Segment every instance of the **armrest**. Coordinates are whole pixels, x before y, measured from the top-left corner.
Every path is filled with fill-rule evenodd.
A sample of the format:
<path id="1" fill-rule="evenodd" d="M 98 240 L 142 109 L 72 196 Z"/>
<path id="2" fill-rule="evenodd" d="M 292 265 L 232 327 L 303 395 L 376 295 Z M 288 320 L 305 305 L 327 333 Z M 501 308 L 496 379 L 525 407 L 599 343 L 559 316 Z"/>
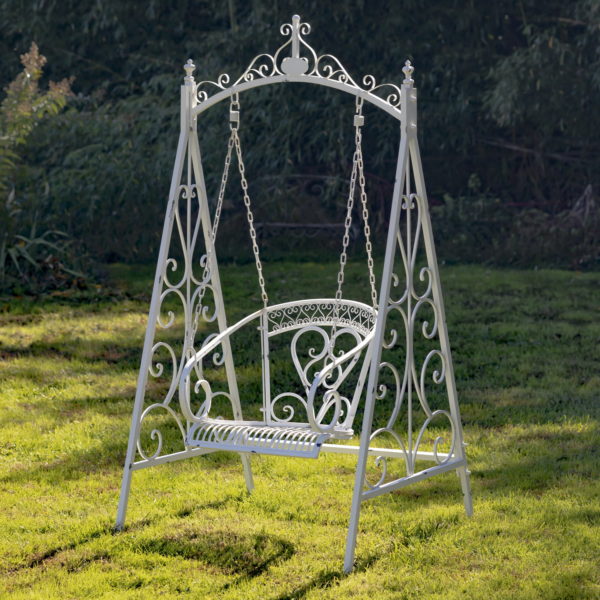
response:
<path id="1" fill-rule="evenodd" d="M 192 410 L 190 403 L 190 375 L 197 364 L 210 354 L 236 331 L 261 315 L 260 309 L 219 333 L 203 346 L 190 358 L 186 362 L 181 372 L 179 379 L 179 399 L 182 412 L 188 421 L 195 422 L 203 420 L 209 413 L 213 396 L 212 389 L 209 382 L 205 378 L 200 378 L 194 387 L 195 394 L 199 392 L 200 388 L 204 391 L 205 399 L 200 408 L 195 414 Z"/>
<path id="2" fill-rule="evenodd" d="M 316 373 L 310 388 L 307 400 L 307 414 L 312 430 L 324 433 L 333 431 L 337 427 L 342 410 L 342 398 L 337 391 L 338 387 L 345 379 L 358 360 L 361 352 L 368 347 L 374 336 L 373 329 L 362 341 L 349 351 L 337 357 L 318 373 Z M 322 405 L 315 415 L 315 399 L 320 388 L 324 388 L 323 393 Z M 333 416 L 328 424 L 322 424 L 323 419 L 332 406 L 334 406 L 334 412 Z M 327 381 L 337 369 L 339 373 L 332 383 L 328 385 Z"/>

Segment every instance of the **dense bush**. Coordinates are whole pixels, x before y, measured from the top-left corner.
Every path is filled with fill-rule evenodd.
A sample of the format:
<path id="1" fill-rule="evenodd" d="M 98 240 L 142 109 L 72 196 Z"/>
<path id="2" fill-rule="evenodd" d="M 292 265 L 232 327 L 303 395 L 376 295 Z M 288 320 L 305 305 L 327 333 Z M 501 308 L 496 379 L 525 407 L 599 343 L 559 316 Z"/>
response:
<path id="1" fill-rule="evenodd" d="M 372 73 L 380 80 L 401 81 L 403 60 L 409 56 L 416 65 L 415 77 L 420 99 L 420 134 L 431 203 L 437 216 L 436 232 L 448 256 L 458 260 L 590 266 L 598 260 L 595 194 L 599 185 L 600 149 L 594 132 L 600 130 L 600 113 L 594 109 L 600 97 L 600 5 L 592 0 L 572 2 L 530 0 L 472 4 L 450 0 L 395 2 L 349 2 L 341 10 L 339 3 L 310 0 L 303 4 L 303 18 L 314 27 L 308 41 L 319 51 L 334 51 L 353 74 Z M 239 73 L 257 52 L 274 50 L 282 41 L 278 27 L 297 9 L 293 2 L 172 2 L 153 0 L 141 7 L 124 2 L 34 1 L 27 12 L 17 0 L 1 0 L 0 82 L 13 79 L 16 68 L 13 48 L 26 48 L 35 37 L 49 56 L 52 77 L 76 74 L 76 96 L 68 111 L 35 129 L 27 148 L 27 161 L 47 172 L 50 205 L 62 228 L 86 244 L 92 255 L 101 259 L 147 260 L 155 257 L 178 130 L 178 88 L 184 75 L 180 67 L 189 55 L 196 59 L 198 79 L 215 79 L 220 72 Z M 242 131 L 253 195 L 257 198 L 257 220 L 341 221 L 343 199 L 352 151 L 352 99 L 319 90 L 293 87 L 258 91 L 242 96 Z M 398 132 L 393 121 L 368 111 L 365 151 L 375 230 L 385 228 Z M 215 190 L 225 150 L 227 126 L 224 106 L 203 114 L 200 131 L 210 192 Z M 229 193 L 224 229 L 237 230 L 241 216 L 239 196 Z M 587 188 L 585 220 L 571 218 Z M 227 247 L 224 254 L 239 254 L 235 247 Z M 477 190 L 468 184 L 479 179 Z"/>
<path id="2" fill-rule="evenodd" d="M 20 56 L 23 70 L 6 88 L 6 94 L 0 106 L 0 291 L 23 292 L 37 292 L 79 284 L 82 277 L 71 267 L 76 262 L 70 243 L 65 234 L 48 228 L 53 219 L 47 216 L 48 185 L 39 169 L 24 162 L 20 156 L 35 126 L 47 116 L 56 115 L 63 106 L 70 91 L 70 80 L 65 79 L 57 83 L 51 81 L 47 91 L 43 91 L 38 87 L 46 59 L 39 52 L 34 42 L 28 52 Z"/>

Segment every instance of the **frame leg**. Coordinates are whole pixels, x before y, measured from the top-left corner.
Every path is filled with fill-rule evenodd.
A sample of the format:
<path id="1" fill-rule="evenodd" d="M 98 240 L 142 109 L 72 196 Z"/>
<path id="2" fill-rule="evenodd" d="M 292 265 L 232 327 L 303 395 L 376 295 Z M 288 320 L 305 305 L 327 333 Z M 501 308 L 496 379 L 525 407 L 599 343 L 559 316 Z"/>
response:
<path id="1" fill-rule="evenodd" d="M 403 133 L 401 137 L 396 170 L 396 177 L 390 214 L 384 266 L 379 297 L 379 307 L 375 329 L 375 335 L 371 345 L 373 349 L 370 361 L 370 368 L 366 394 L 358 460 L 355 480 L 344 564 L 344 572 L 348 573 L 352 571 L 354 564 L 354 557 L 359 520 L 371 433 L 373 422 L 374 405 L 378 379 L 379 363 L 384 342 L 384 334 L 390 289 L 393 275 L 392 271 L 396 248 L 401 206 L 401 195 L 405 180 L 405 176 L 408 157 L 408 147 L 406 138 Z"/>
<path id="2" fill-rule="evenodd" d="M 360 514 L 362 499 L 362 492 L 366 469 L 366 463 L 368 455 L 370 423 L 368 429 L 363 423 L 363 433 L 362 433 L 355 479 L 348 532 L 347 535 L 346 548 L 344 562 L 344 572 L 348 574 L 351 572 L 354 566 L 354 558 Z M 369 414 L 367 418 L 370 422 Z"/>
<path id="3" fill-rule="evenodd" d="M 125 466 L 123 475 L 120 495 L 115 530 L 117 531 L 121 531 L 124 525 L 128 504 L 130 489 L 132 474 L 132 470 L 129 464 Z"/>
<path id="4" fill-rule="evenodd" d="M 200 203 L 200 212 L 202 219 L 202 227 L 207 255 L 210 259 L 210 265 L 211 279 L 215 304 L 218 308 L 217 315 L 219 331 L 224 331 L 227 327 L 221 286 L 210 217 L 204 176 L 197 131 L 193 130 L 190 140 L 190 154 L 195 180 L 198 186 Z M 225 367 L 235 420 L 242 420 L 242 412 L 231 348 L 227 339 L 223 345 L 223 352 L 225 360 Z M 254 485 L 249 454 L 241 453 L 241 458 L 246 486 L 249 493 L 254 489 Z"/>
<path id="5" fill-rule="evenodd" d="M 245 481 L 248 493 L 252 492 L 254 488 L 254 483 L 252 471 L 251 466 L 250 456 L 244 453 L 241 456 Z"/>
<path id="6" fill-rule="evenodd" d="M 417 138 L 413 136 L 410 143 L 410 153 L 417 192 L 422 204 L 420 209 L 422 216 L 422 223 L 427 261 L 433 278 L 432 285 L 432 292 L 435 304 L 438 308 L 440 322 L 439 333 L 440 347 L 443 353 L 447 358 L 447 364 L 446 383 L 451 415 L 457 427 L 459 456 L 466 460 L 463 439 L 463 431 L 457 395 L 454 372 L 447 329 L 444 305 L 437 258 L 434 243 L 421 160 Z M 465 466 L 457 469 L 457 474 L 460 480 L 463 494 L 466 514 L 472 517 L 473 511 L 469 469 Z"/>
<path id="7" fill-rule="evenodd" d="M 361 487 L 355 487 L 353 495 L 349 526 L 347 537 L 344 564 L 344 572 L 347 574 L 353 570 L 354 564 L 354 558 L 357 536 L 361 505 Z"/>
<path id="8" fill-rule="evenodd" d="M 473 514 L 473 510 L 471 490 L 470 483 L 470 472 L 466 466 L 457 469 L 457 473 L 459 477 L 464 498 L 464 503 L 465 509 L 467 516 L 471 517 Z"/>
<path id="9" fill-rule="evenodd" d="M 161 300 L 162 271 L 166 263 L 173 223 L 173 209 L 182 172 L 184 158 L 188 142 L 187 132 L 182 130 L 179 138 L 169 197 L 163 229 L 152 294 L 149 313 L 136 390 L 136 394 L 132 414 L 127 451 L 124 468 L 116 524 L 116 530 L 123 529 L 128 503 L 132 473 L 132 466 L 135 460 L 137 438 L 140 424 L 140 419 L 143 409 L 144 399 L 148 370 L 151 360 L 157 317 Z"/>

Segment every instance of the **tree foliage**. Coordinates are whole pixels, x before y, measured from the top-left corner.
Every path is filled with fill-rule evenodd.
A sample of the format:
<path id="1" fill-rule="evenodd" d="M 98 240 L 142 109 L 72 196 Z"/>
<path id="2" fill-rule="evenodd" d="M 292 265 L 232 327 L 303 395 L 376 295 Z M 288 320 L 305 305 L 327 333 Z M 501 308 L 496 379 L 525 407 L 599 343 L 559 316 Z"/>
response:
<path id="1" fill-rule="evenodd" d="M 445 240 L 469 234 L 473 220 L 480 219 L 481 241 L 496 240 L 477 249 L 478 257 L 521 262 L 530 260 L 590 264 L 597 259 L 593 248 L 598 209 L 594 205 L 600 167 L 598 140 L 600 85 L 600 5 L 595 1 L 500 0 L 492 3 L 453 0 L 351 1 L 343 4 L 310 0 L 302 3 L 302 18 L 313 25 L 309 41 L 319 51 L 334 51 L 354 76 L 372 72 L 380 80 L 401 82 L 404 58 L 413 59 L 420 102 L 418 119 L 431 202 L 441 216 L 461 204 L 461 222 L 440 233 Z M 151 0 L 143 4 L 106 0 L 33 0 L 25 12 L 19 0 L 0 0 L 2 39 L 0 81 L 8 82 L 15 74 L 14 48 L 23 49 L 35 38 L 48 53 L 51 77 L 59 78 L 76 73 L 76 92 L 69 110 L 35 130 L 27 150 L 29 161 L 44 166 L 49 177 L 51 213 L 64 215 L 66 229 L 85 242 L 100 258 L 145 259 L 155 256 L 177 132 L 178 90 L 183 74 L 181 66 L 190 55 L 197 62 L 197 79 L 215 79 L 220 72 L 240 73 L 257 52 L 274 50 L 282 41 L 278 24 L 288 21 L 299 6 L 289 0 L 240 2 Z M 293 86 L 244 94 L 242 101 L 242 133 L 252 185 L 263 217 L 338 221 L 352 150 L 352 101 L 337 94 Z M 385 226 L 398 132 L 393 121 L 369 111 L 365 136 L 365 158 L 376 226 Z M 587 220 L 569 242 L 540 259 L 518 231 L 552 239 L 553 223 L 559 226 L 590 184 Z M 225 111 L 215 107 L 204 116 L 200 126 L 210 190 L 214 190 L 223 157 L 227 127 Z M 507 226 L 512 246 L 499 252 L 498 232 Z M 229 222 L 235 228 L 241 205 L 231 195 Z M 311 219 L 290 198 L 300 195 Z M 470 259 L 467 242 L 455 258 Z M 476 201 L 487 203 L 484 216 L 472 202 Z M 477 193 L 468 182 L 480 180 Z M 584 250 L 577 239 L 589 240 Z M 447 226 L 442 216 L 438 228 Z"/>
<path id="2" fill-rule="evenodd" d="M 41 191 L 31 184 L 35 177 L 28 166 L 22 162 L 20 154 L 35 126 L 49 115 L 55 115 L 63 108 L 70 93 L 71 79 L 64 79 L 59 82 L 50 81 L 48 90 L 44 91 L 38 86 L 46 60 L 40 53 L 36 44 L 32 43 L 30 49 L 20 57 L 23 69 L 6 88 L 6 94 L 0 106 L 0 290 L 10 289 L 17 290 L 25 286 L 29 291 L 61 286 L 74 273 L 64 266 L 60 259 L 67 247 L 62 232 L 46 230 L 39 233 L 36 220 L 37 201 Z"/>

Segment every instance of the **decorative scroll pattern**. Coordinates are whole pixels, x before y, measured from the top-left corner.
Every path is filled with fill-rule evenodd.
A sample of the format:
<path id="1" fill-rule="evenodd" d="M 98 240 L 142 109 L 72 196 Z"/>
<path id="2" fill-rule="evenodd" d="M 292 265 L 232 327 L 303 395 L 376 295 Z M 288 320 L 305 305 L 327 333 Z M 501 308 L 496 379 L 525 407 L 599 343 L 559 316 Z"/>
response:
<path id="1" fill-rule="evenodd" d="M 257 56 L 252 60 L 244 72 L 230 85 L 231 77 L 226 73 L 219 75 L 216 81 L 202 81 L 197 84 L 197 95 L 199 104 L 209 99 L 211 89 L 219 91 L 258 79 L 287 75 L 300 76 L 345 84 L 368 95 L 377 97 L 394 109 L 400 111 L 401 101 L 400 87 L 387 83 L 378 84 L 374 75 L 365 75 L 362 80 L 362 85 L 356 82 L 337 58 L 330 54 L 318 55 L 303 37 L 311 32 L 310 24 L 300 22 L 300 17 L 295 15 L 290 23 L 283 24 L 280 29 L 281 34 L 289 38 L 272 54 L 265 53 Z M 285 48 L 290 48 L 290 56 L 283 57 Z M 301 50 L 306 56 L 300 56 Z"/>
<path id="2" fill-rule="evenodd" d="M 406 224 L 405 231 L 398 235 L 398 245 L 404 277 L 393 274 L 391 289 L 387 304 L 388 316 L 395 312 L 400 315 L 404 330 L 404 340 L 396 329 L 389 327 L 383 349 L 390 351 L 405 349 L 404 371 L 400 371 L 391 361 L 383 360 L 379 366 L 379 380 L 385 372 L 393 385 L 379 384 L 376 393 L 375 406 L 386 400 L 392 400 L 390 414 L 384 426 L 372 431 L 369 444 L 378 445 L 376 439 L 390 439 L 394 446 L 402 452 L 406 468 L 406 477 L 414 474 L 418 453 L 423 450 L 423 438 L 431 423 L 446 420 L 450 425 L 450 449 L 440 454 L 439 447 L 444 440 L 440 437 L 435 438 L 431 450 L 436 464 L 443 464 L 454 458 L 456 450 L 458 426 L 448 410 L 431 410 L 427 396 L 428 386 L 446 384 L 447 358 L 439 347 L 435 347 L 426 354 L 420 365 L 415 361 L 414 342 L 418 334 L 438 346 L 438 328 L 440 324 L 440 311 L 432 296 L 433 274 L 429 266 L 420 268 L 417 275 L 416 261 L 422 234 L 422 212 L 427 209 L 419 196 L 406 192 L 401 205 L 403 215 L 399 222 Z M 387 482 L 389 478 L 387 457 L 380 456 L 375 459 L 375 466 L 379 471 L 379 477 L 375 482 L 365 479 L 366 487 L 375 489 Z M 414 398 L 426 417 L 421 425 L 413 432 L 413 402 Z M 400 418 L 407 416 L 408 429 L 406 437 L 399 435 L 397 425 Z M 421 327 L 417 327 L 417 320 L 426 308 L 433 316 L 430 321 L 423 319 Z M 405 286 L 399 286 L 402 279 Z"/>
<path id="3" fill-rule="evenodd" d="M 341 431 L 350 428 L 352 424 L 347 422 L 347 417 L 352 411 L 352 399 L 341 394 L 339 390 L 361 357 L 360 351 L 352 355 L 341 350 L 335 352 L 341 338 L 348 337 L 355 348 L 368 333 L 363 334 L 353 327 L 333 328 L 329 331 L 316 324 L 302 325 L 303 321 L 298 321 L 295 326 L 298 330 L 292 338 L 290 346 L 291 357 L 301 384 L 305 392 L 305 396 L 287 391 L 283 392 L 274 397 L 267 408 L 268 420 L 277 423 L 291 423 L 296 417 L 321 432 L 328 432 L 338 428 L 338 437 L 349 437 Z M 319 393 L 310 391 L 320 372 L 324 372 L 329 370 L 316 387 Z M 332 326 L 333 319 L 326 320 L 315 315 L 315 323 L 321 318 L 322 324 Z M 311 340 L 308 348 L 301 349 L 303 337 Z M 314 315 L 319 314 L 319 304 L 313 306 Z M 302 407 L 302 414 L 297 416 L 295 407 Z M 290 324 L 286 329 L 279 329 L 277 333 L 293 328 Z M 363 380 L 356 384 L 362 388 Z M 315 338 L 321 342 L 316 344 Z"/>
<path id="4" fill-rule="evenodd" d="M 338 306 L 335 300 L 317 303 L 298 303 L 279 309 L 275 309 L 268 312 L 269 336 L 297 328 L 302 325 L 312 324 L 317 325 L 331 325 L 336 317 L 336 309 L 338 310 L 337 323 L 341 326 L 348 326 L 359 332 L 364 336 L 372 330 L 375 324 L 376 314 L 373 310 L 364 308 L 355 304 L 342 301 Z"/>
<path id="5" fill-rule="evenodd" d="M 341 437 L 351 437 L 352 418 L 361 395 L 366 369 L 360 372 L 352 399 L 343 395 L 341 388 L 360 359 L 367 360 L 366 346 L 374 335 L 375 311 L 362 303 L 346 301 L 337 304 L 354 316 L 354 325 L 342 326 L 333 308 L 336 300 L 300 301 L 268 308 L 265 313 L 258 312 L 214 337 L 207 339 L 195 357 L 193 365 L 199 378 L 193 389 L 196 394 L 202 395 L 201 407 L 197 410 L 191 408 L 190 383 L 179 391 L 183 414 L 193 424 L 194 430 L 208 419 L 213 398 L 222 392 L 213 393 L 210 382 L 203 377 L 205 362 L 221 365 L 224 343 L 243 326 L 253 328 L 259 319 L 263 325 L 257 328 L 263 332 L 263 344 L 268 342 L 269 337 L 294 330 L 289 346 L 289 355 L 298 375 L 298 387 L 303 393 L 288 390 L 271 398 L 271 382 L 268 377 L 263 379 L 266 388 L 263 408 L 265 423 L 270 425 L 301 426 L 318 433 L 325 433 Z M 264 347 L 263 369 L 269 369 L 268 348 Z M 182 374 L 185 382 L 192 367 L 189 363 Z M 371 330 L 364 327 L 364 320 L 371 322 Z M 282 315 L 289 319 L 282 327 Z"/>
<path id="6" fill-rule="evenodd" d="M 183 325 L 183 339 L 178 343 L 155 339 L 148 368 L 149 382 L 155 382 L 168 388 L 161 401 L 150 404 L 141 415 L 137 443 L 138 452 L 142 459 L 151 460 L 163 455 L 163 432 L 158 428 L 152 429 L 150 435 L 153 445 L 152 451 L 143 447 L 142 438 L 145 421 L 152 416 L 164 415 L 173 420 L 181 434 L 181 450 L 185 448 L 187 425 L 185 418 L 170 406 L 177 391 L 180 376 L 185 363 L 196 351 L 196 336 L 200 322 L 212 323 L 217 319 L 217 310 L 207 254 L 203 254 L 198 261 L 200 279 L 194 272 L 194 257 L 198 239 L 201 234 L 201 213 L 197 186 L 191 183 L 191 172 L 185 184 L 180 185 L 174 208 L 174 223 L 172 236 L 175 240 L 181 258 L 168 257 L 163 266 L 160 305 L 156 322 L 156 336 L 161 338 L 160 331 L 165 332 L 166 336 L 177 327 Z M 201 372 L 198 367 L 196 374 L 198 381 L 195 387 L 196 394 L 200 391 Z M 210 335 L 203 343 L 210 340 Z"/>

